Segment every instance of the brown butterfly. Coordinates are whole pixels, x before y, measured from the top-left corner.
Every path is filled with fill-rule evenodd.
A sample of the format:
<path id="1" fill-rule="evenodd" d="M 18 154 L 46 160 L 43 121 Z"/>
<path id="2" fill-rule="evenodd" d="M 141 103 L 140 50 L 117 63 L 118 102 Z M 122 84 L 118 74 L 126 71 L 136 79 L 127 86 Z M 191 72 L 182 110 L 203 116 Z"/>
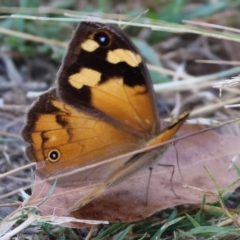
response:
<path id="1" fill-rule="evenodd" d="M 52 176 L 96 163 L 143 148 L 156 145 L 172 139 L 187 117 L 189 112 L 184 113 L 167 128 L 161 131 L 159 118 L 150 77 L 147 69 L 140 54 L 127 35 L 120 29 L 114 25 L 91 22 L 82 22 L 77 28 L 71 40 L 57 78 L 57 88 L 49 91 L 41 96 L 31 107 L 27 115 L 27 122 L 23 129 L 22 134 L 25 141 L 29 143 L 27 150 L 27 155 L 30 160 L 41 163 L 41 167 L 37 168 L 37 172 L 43 179 Z M 106 164 L 84 175 L 78 174 L 74 179 L 70 178 L 64 180 L 64 184 L 71 184 L 76 180 L 81 182 L 92 177 L 102 182 L 93 192 L 76 202 L 67 212 L 74 211 L 82 207 L 106 189 L 120 182 L 142 168 L 152 165 L 166 149 L 166 145 Z"/>

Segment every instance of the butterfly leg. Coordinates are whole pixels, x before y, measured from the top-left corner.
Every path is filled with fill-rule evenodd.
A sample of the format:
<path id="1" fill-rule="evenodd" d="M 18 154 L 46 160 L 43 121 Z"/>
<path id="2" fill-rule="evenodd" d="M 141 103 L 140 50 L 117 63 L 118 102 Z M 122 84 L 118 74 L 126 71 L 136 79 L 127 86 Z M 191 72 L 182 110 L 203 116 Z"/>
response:
<path id="1" fill-rule="evenodd" d="M 148 196 L 150 184 L 150 182 L 152 174 L 153 167 L 149 167 L 149 172 L 150 170 L 149 176 L 147 188 L 146 197 L 146 203 L 145 203 L 147 207 L 148 203 Z"/>
<path id="2" fill-rule="evenodd" d="M 170 177 L 171 187 L 173 192 L 176 197 L 179 198 L 179 197 L 176 193 L 174 189 L 173 182 L 173 178 L 175 170 L 175 166 L 174 165 L 162 164 L 158 163 L 160 164 L 156 164 L 159 166 L 166 167 L 171 167 L 172 168 L 171 179 Z"/>

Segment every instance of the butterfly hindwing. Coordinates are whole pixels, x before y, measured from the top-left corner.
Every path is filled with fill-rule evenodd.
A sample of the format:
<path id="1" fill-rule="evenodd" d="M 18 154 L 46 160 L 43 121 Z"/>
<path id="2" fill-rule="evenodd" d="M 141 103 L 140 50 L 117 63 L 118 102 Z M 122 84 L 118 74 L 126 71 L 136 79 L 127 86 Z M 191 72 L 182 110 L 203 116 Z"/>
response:
<path id="1" fill-rule="evenodd" d="M 22 132 L 24 140 L 31 144 L 27 149 L 28 158 L 34 161 L 44 163 L 43 167 L 37 170 L 42 175 L 46 176 L 54 175 L 94 163 L 116 156 L 120 155 L 139 148 L 142 146 L 141 139 L 113 126 L 105 121 L 87 114 L 79 110 L 79 111 L 62 102 L 57 95 L 55 88 L 42 95 L 34 104 L 28 112 L 28 121 Z"/>

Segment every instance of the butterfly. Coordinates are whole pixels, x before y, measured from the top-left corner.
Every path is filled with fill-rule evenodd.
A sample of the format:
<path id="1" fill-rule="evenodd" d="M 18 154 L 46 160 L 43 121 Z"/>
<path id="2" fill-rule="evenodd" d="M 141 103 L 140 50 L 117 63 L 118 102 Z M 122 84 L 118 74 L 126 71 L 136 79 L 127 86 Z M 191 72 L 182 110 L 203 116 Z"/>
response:
<path id="1" fill-rule="evenodd" d="M 71 39 L 60 69 L 57 76 L 57 87 L 50 90 L 42 95 L 29 109 L 26 123 L 22 131 L 23 138 L 29 144 L 26 150 L 26 154 L 30 160 L 38 163 L 37 174 L 43 179 L 96 163 L 104 162 L 104 160 L 171 140 L 189 115 L 188 111 L 179 116 L 175 121 L 164 130 L 160 130 L 160 122 L 152 85 L 148 70 L 139 52 L 127 35 L 121 29 L 114 25 L 94 22 L 81 22 L 78 26 Z M 78 201 L 68 209 L 68 213 L 81 208 L 109 187 L 113 186 L 127 178 L 144 167 L 148 167 L 158 160 L 167 147 L 166 145 L 148 151 L 136 154 L 130 157 L 124 157 L 116 161 L 102 165 L 84 175 L 79 174 L 72 178 L 65 178 L 63 182 L 67 184 L 73 184 L 75 180 L 83 181 L 92 177 L 102 182 L 95 190 Z"/>

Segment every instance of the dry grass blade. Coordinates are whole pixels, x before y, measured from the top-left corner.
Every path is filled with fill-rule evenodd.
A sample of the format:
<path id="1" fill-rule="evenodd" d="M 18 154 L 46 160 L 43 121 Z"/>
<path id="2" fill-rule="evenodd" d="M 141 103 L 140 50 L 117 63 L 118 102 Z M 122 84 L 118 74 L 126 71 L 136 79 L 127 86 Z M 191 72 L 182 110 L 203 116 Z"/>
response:
<path id="1" fill-rule="evenodd" d="M 184 91 L 188 90 L 195 89 L 197 88 L 197 84 L 204 82 L 228 77 L 239 73 L 240 69 L 240 67 L 237 67 L 230 69 L 217 73 L 204 76 L 186 79 L 181 81 L 165 83 L 161 84 L 156 84 L 155 83 L 154 88 L 157 93 L 160 93 L 168 91 L 170 92 L 175 91 Z"/>
<path id="2" fill-rule="evenodd" d="M 196 63 L 200 63 L 213 64 L 221 64 L 230 65 L 234 65 L 238 66 L 240 65 L 240 61 L 232 61 L 216 60 L 204 60 L 199 59 L 195 60 Z"/>
<path id="3" fill-rule="evenodd" d="M 108 222 L 106 221 L 87 220 L 81 219 L 77 219 L 73 217 L 69 217 L 43 216 L 37 215 L 30 212 L 26 215 L 27 214 L 23 214 L 23 209 L 20 209 L 20 208 L 8 216 L 0 222 L 0 234 L 1 240 L 7 240 L 16 235 L 20 232 L 25 229 L 29 226 L 34 222 L 45 222 L 50 223 L 54 225 L 60 225 L 64 223 L 65 224 L 69 222 L 75 222 L 94 225 L 103 224 L 108 224 Z M 14 224 L 19 220 L 25 217 L 27 217 L 27 219 L 23 221 L 20 225 L 13 229 L 13 230 L 9 231 Z"/>
<path id="4" fill-rule="evenodd" d="M 2 28 L 0 28 L 0 33 L 7 35 L 14 36 L 18 38 L 22 38 L 23 39 L 32 41 L 38 43 L 44 43 L 51 46 L 56 46 L 64 48 L 66 47 L 66 44 L 56 40 L 50 40 L 46 38 L 38 37 L 34 35 L 29 34 L 16 31 L 8 29 Z"/>
<path id="5" fill-rule="evenodd" d="M 238 98 L 234 98 L 232 99 L 226 100 L 222 102 L 214 104 L 210 104 L 206 106 L 204 106 L 198 109 L 192 111 L 191 116 L 193 117 L 200 116 L 207 113 L 210 113 L 225 106 L 225 105 L 232 104 L 239 102 L 240 102 L 240 97 L 236 97 Z"/>
<path id="6" fill-rule="evenodd" d="M 29 221 L 26 225 L 23 226 L 25 227 L 21 229 L 21 226 L 19 231 L 19 227 L 16 228 L 10 232 L 9 231 L 12 227 L 19 219 L 23 214 L 21 209 L 19 209 L 15 211 L 2 220 L 1 219 L 0 226 L 0 236 L 2 240 L 6 240 L 11 238 L 11 237 L 15 235 L 20 231 L 31 224 L 32 222 L 33 221 Z M 10 233 L 7 233 L 8 232 Z"/>
<path id="7" fill-rule="evenodd" d="M 185 23 L 196 26 L 205 27 L 218 29 L 222 30 L 226 30 L 230 32 L 233 32 L 240 33 L 240 30 L 238 29 L 225 26 L 217 25 L 218 24 L 213 24 L 205 22 L 193 21 L 187 20 L 183 20 L 183 23 Z"/>
<path id="8" fill-rule="evenodd" d="M 7 172 L 3 174 L 0 174 L 0 179 L 2 179 L 8 176 L 13 175 L 17 173 L 26 169 L 34 167 L 36 164 L 37 163 L 30 163 L 24 166 L 20 167 L 18 167 L 18 168 L 11 171 Z"/>

